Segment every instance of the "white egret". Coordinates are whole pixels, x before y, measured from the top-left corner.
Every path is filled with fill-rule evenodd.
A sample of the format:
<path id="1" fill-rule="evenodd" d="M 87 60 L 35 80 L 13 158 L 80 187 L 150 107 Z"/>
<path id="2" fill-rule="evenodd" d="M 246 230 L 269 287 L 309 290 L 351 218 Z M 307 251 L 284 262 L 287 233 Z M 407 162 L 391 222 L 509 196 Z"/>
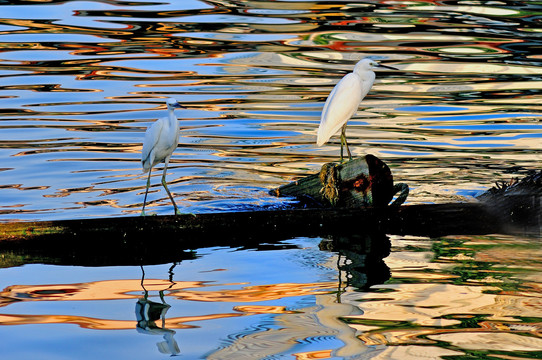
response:
<path id="1" fill-rule="evenodd" d="M 153 167 L 161 162 L 165 163 L 161 182 L 174 206 L 175 214 L 179 214 L 179 211 L 171 193 L 168 188 L 165 179 L 166 173 L 170 158 L 173 152 L 177 147 L 179 139 L 179 132 L 180 130 L 178 121 L 174 113 L 174 108 L 184 108 L 175 99 L 170 98 L 166 101 L 168 113 L 167 117 L 160 118 L 149 127 L 146 131 L 142 149 L 142 165 L 144 173 L 149 172 L 143 206 L 141 215 L 145 215 L 144 211 L 148 192 L 150 184 L 150 178 Z"/>
<path id="2" fill-rule="evenodd" d="M 317 145 L 322 146 L 341 128 L 341 163 L 343 160 L 343 146 L 345 146 L 350 160 L 352 156 L 347 143 L 345 134 L 347 122 L 355 113 L 360 103 L 370 90 L 375 80 L 375 74 L 372 69 L 376 67 L 383 67 L 395 70 L 399 70 L 390 66 L 383 65 L 371 59 L 364 58 L 355 65 L 353 72 L 346 74 L 336 85 L 328 97 L 322 111 L 320 123 L 317 136 Z"/>

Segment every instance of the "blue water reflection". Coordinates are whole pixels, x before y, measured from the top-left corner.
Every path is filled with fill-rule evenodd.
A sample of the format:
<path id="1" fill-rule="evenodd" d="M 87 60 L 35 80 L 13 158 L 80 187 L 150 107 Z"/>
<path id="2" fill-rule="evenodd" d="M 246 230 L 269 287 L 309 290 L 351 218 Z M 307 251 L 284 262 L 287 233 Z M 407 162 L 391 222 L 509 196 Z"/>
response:
<path id="1" fill-rule="evenodd" d="M 174 264 L 134 267 L 79 268 L 74 272 L 65 267 L 42 265 L 28 265 L 21 268 L 2 269 L 0 285 L 3 305 L 0 323 L 8 322 L 41 324 L 37 326 L 15 326 L 13 331 L 6 331 L 11 327 L 0 326 L 0 332 L 4 340 L 3 352 L 23 358 L 29 356 L 94 358 L 98 356 L 112 356 L 137 358 L 154 357 L 161 352 L 167 353 L 178 348 L 181 354 L 188 358 L 198 358 L 230 344 L 233 339 L 225 336 L 238 332 L 239 336 L 264 330 L 266 324 L 275 329 L 281 328 L 274 318 L 278 315 L 294 313 L 296 309 L 314 305 L 314 294 L 324 294 L 334 290 L 336 272 L 326 264 L 333 254 L 318 251 L 316 239 L 297 239 L 283 243 L 292 249 L 270 249 L 259 252 L 225 248 L 198 249 L 198 258 Z M 157 317 L 152 325 L 145 319 L 146 315 Z M 288 283 L 277 284 L 287 273 Z M 165 314 L 151 314 L 152 310 L 162 312 L 166 306 Z M 311 340 L 301 348 L 311 347 Z M 24 345 L 29 338 L 33 346 Z M 19 299 L 12 303 L 5 302 L 10 299 Z M 24 335 L 18 329 L 28 331 Z M 35 273 L 40 273 L 38 282 Z M 19 286 L 15 284 L 33 284 Z"/>
<path id="2" fill-rule="evenodd" d="M 425 238 L 404 236 L 361 238 L 310 239 L 298 238 L 271 244 L 260 244 L 259 251 L 248 248 L 219 248 L 197 249 L 191 258 L 162 265 L 82 267 L 34 264 L 0 269 L 0 332 L 4 341 L 2 347 L 4 353 L 19 357 L 73 357 L 89 359 L 99 356 L 139 359 L 176 354 L 188 358 L 224 359 L 288 357 L 355 358 L 414 358 L 422 356 L 438 359 L 446 355 L 466 356 L 523 355 L 527 358 L 537 358 L 540 340 L 537 331 L 537 310 L 532 304 L 538 284 L 532 280 L 537 270 L 529 259 L 537 261 L 536 240 L 526 238 L 499 236 Z M 443 338 L 443 342 L 424 345 L 428 338 Z M 487 347 L 494 337 L 501 338 L 495 347 Z"/>
<path id="3" fill-rule="evenodd" d="M 542 116 L 541 114 L 525 113 L 508 113 L 504 114 L 485 114 L 463 115 L 458 115 L 434 117 L 427 117 L 419 118 L 419 120 L 426 120 L 449 121 L 457 121 L 480 120 L 502 119 L 517 118 L 536 118 Z M 538 125 L 531 125 L 530 129 L 541 127 Z M 495 126 L 496 131 L 499 129 L 498 125 L 491 124 L 491 126 Z M 525 127 L 530 125 L 513 125 L 514 127 L 521 126 Z"/>
<path id="4" fill-rule="evenodd" d="M 542 148 L 540 125 L 542 111 L 539 4 L 527 1 L 476 2 L 378 1 L 352 2 L 244 1 L 0 1 L 0 221 L 68 219 L 137 215 L 141 210 L 146 179 L 141 169 L 140 154 L 145 129 L 164 113 L 164 98 L 174 97 L 188 108 L 177 112 L 182 132 L 168 170 L 169 186 L 183 212 L 197 213 L 284 205 L 284 200 L 270 196 L 267 190 L 319 170 L 322 164 L 339 159 L 339 137 L 320 148 L 314 144 L 320 111 L 332 87 L 362 57 L 372 57 L 400 70 L 378 71 L 376 84 L 348 125 L 348 136 L 354 155 L 376 154 L 391 167 L 395 181 L 410 185 L 410 203 L 471 201 L 471 197 L 494 184 L 540 168 Z M 430 239 L 405 236 L 371 242 L 357 238 L 346 243 L 367 247 L 361 250 L 337 246 L 341 241 L 299 238 L 253 248 L 198 248 L 191 258 L 156 265 L 84 267 L 7 251 L 0 254 L 0 350 L 5 357 L 24 359 L 159 358 L 177 353 L 187 359 L 301 359 L 540 358 L 539 254 L 538 239 L 490 235 Z M 171 202 L 160 187 L 161 167 L 151 176 L 148 210 L 154 214 L 171 214 Z M 388 245 L 376 254 L 368 244 Z"/>

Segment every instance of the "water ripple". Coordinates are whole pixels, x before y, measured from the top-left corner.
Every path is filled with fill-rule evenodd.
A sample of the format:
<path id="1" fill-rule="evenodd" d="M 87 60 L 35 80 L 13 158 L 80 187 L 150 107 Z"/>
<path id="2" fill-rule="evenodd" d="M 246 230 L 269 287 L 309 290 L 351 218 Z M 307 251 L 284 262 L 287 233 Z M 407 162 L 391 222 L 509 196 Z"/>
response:
<path id="1" fill-rule="evenodd" d="M 272 204 L 277 202 L 265 190 L 317 169 L 322 163 L 337 159 L 339 142 L 337 137 L 323 148 L 316 148 L 314 139 L 322 104 L 334 84 L 360 59 L 368 55 L 399 68 L 400 72 L 378 71 L 376 84 L 350 123 L 348 133 L 355 155 L 374 153 L 392 166 L 396 179 L 410 183 L 412 202 L 449 200 L 491 185 L 496 180 L 540 166 L 541 69 L 537 51 L 541 40 L 536 11 L 529 2 L 502 2 L 484 5 L 465 2 L 460 5 L 391 2 L 337 3 L 202 1 L 93 2 L 53 1 L 40 4 L 27 1 L 14 5 L 0 4 L 0 155 L 3 159 L 0 215 L 2 219 L 68 218 L 138 214 L 145 184 L 138 160 L 144 129 L 164 113 L 163 98 L 174 96 L 188 108 L 176 114 L 182 120 L 180 143 L 168 172 L 171 188 L 184 210 L 195 212 L 233 208 L 245 203 Z M 170 213 L 169 200 L 159 187 L 157 171 L 151 191 L 149 208 L 158 213 Z"/>

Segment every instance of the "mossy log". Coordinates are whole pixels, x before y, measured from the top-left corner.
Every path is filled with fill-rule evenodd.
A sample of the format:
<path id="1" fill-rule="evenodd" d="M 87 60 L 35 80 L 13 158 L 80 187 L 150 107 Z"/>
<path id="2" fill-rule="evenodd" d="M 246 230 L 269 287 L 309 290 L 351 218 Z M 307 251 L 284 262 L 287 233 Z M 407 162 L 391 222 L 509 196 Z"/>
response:
<path id="1" fill-rule="evenodd" d="M 68 261 L 82 265 L 100 263 L 129 264 L 176 261 L 190 255 L 186 250 L 216 246 L 238 246 L 258 248 L 266 244 L 299 236 L 322 237 L 337 235 L 348 236 L 354 234 L 372 233 L 438 236 L 453 234 L 487 234 L 501 231 L 500 222 L 480 204 L 434 204 L 391 207 L 347 209 L 341 208 L 317 208 L 264 211 L 230 212 L 178 215 L 49 221 L 0 223 L 0 252 L 13 251 L 36 257 L 43 256 L 62 258 L 64 263 Z"/>
<path id="2" fill-rule="evenodd" d="M 368 155 L 340 164 L 332 163 L 324 164 L 320 172 L 316 174 L 309 175 L 270 191 L 270 195 L 294 197 L 306 202 L 318 204 L 320 206 L 331 206 L 349 208 L 356 208 L 370 206 L 387 206 L 396 193 L 400 193 L 393 205 L 400 205 L 406 198 L 408 194 L 408 186 L 404 184 L 394 184 L 392 174 L 389 168 L 383 161 L 372 155 Z"/>

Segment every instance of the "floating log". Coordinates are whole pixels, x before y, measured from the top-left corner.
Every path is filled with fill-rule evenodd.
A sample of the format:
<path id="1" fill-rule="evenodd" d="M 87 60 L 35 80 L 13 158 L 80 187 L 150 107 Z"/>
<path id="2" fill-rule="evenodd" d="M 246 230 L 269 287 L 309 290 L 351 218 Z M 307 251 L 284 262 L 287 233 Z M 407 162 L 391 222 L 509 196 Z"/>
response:
<path id="1" fill-rule="evenodd" d="M 70 220 L 0 223 L 0 243 L 2 247 L 20 241 L 66 239 L 73 243 L 87 242 L 89 248 L 105 241 L 109 244 L 130 242 L 155 247 L 170 243 L 179 243 L 186 249 L 193 249 L 207 246 L 236 245 L 241 239 L 241 244 L 272 238 L 286 238 L 294 236 L 323 236 L 327 235 L 372 232 L 382 232 L 390 234 L 405 234 L 435 236 L 455 234 L 483 233 L 499 229 L 499 223 L 493 224 L 489 220 L 495 219 L 482 203 L 458 203 L 456 204 L 424 204 L 382 208 L 370 207 L 354 209 L 336 208 L 310 208 L 193 214 L 149 216 L 140 216 Z M 461 227 L 456 223 L 460 219 Z"/>
<path id="2" fill-rule="evenodd" d="M 439 236 L 451 234 L 484 234 L 500 232 L 502 228 L 500 220 L 488 212 L 484 204 L 429 204 L 394 207 L 347 209 L 342 208 L 274 210 L 210 213 L 191 215 L 177 215 L 70 220 L 35 222 L 16 222 L 0 224 L 0 251 L 38 259 L 42 257 L 57 258 L 60 263 L 70 263 L 82 265 L 113 264 L 117 265 L 159 263 L 178 261 L 191 256 L 190 249 L 217 246 L 248 247 L 257 248 L 266 243 L 275 242 L 299 236 L 320 237 L 369 233 L 398 234 L 408 234 L 424 236 Z"/>

